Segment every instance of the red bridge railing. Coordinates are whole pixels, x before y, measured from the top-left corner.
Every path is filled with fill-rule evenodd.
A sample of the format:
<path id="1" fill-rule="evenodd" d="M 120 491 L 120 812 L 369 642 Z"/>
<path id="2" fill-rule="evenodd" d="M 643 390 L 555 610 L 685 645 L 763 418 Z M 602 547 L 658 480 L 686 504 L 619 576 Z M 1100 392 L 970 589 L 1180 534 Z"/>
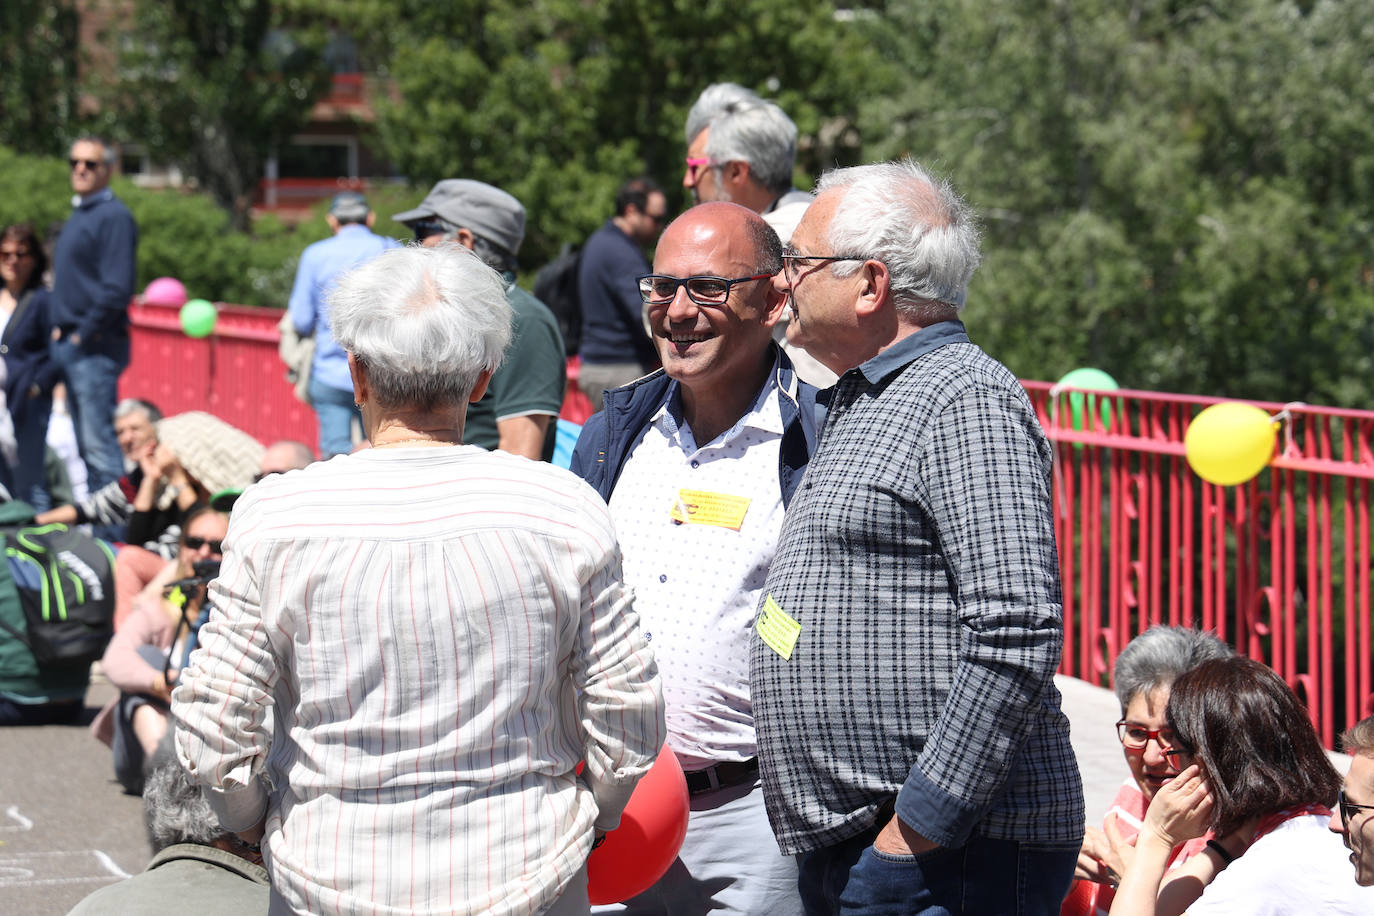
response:
<path id="1" fill-rule="evenodd" d="M 1339 731 L 1374 710 L 1374 685 L 1371 681 L 1371 482 L 1374 478 L 1374 413 L 1292 405 L 1271 464 L 1247 484 L 1223 488 L 1203 482 L 1189 470 L 1184 454 L 1184 434 L 1195 413 L 1219 399 L 1125 390 L 1091 396 L 1076 420 L 1064 392 L 1050 398 L 1050 383 L 1027 381 L 1025 385 L 1055 446 L 1056 525 L 1065 591 L 1065 649 L 1060 671 L 1094 683 L 1108 684 L 1116 656 L 1130 639 L 1154 623 L 1194 625 L 1213 630 L 1241 653 L 1272 665 L 1307 701 L 1318 732 L 1330 747 Z M 149 398 L 167 413 L 206 409 L 264 441 L 293 437 L 314 446 L 317 436 L 313 411 L 295 399 L 276 353 L 278 311 L 222 305 L 215 334 L 198 341 L 181 333 L 176 309 L 138 304 L 131 307 L 134 357 L 120 384 L 121 394 Z M 1274 414 L 1286 405 L 1258 403 Z"/>
<path id="2" fill-rule="evenodd" d="M 1201 481 L 1187 466 L 1183 438 L 1195 413 L 1220 399 L 1130 391 L 1088 396 L 1090 403 L 1075 416 L 1063 392 L 1051 399 L 1048 382 L 1024 382 L 1056 449 L 1055 482 L 1056 524 L 1065 590 L 1066 645 L 1060 671 L 1096 683 L 1108 683 L 1115 658 L 1131 638 L 1157 622 L 1211 629 L 1245 655 L 1269 663 L 1307 702 L 1314 724 L 1328 747 L 1342 729 L 1374 710 L 1370 663 L 1370 486 L 1374 476 L 1374 412 L 1252 402 L 1274 414 L 1289 411 L 1271 464 L 1249 483 L 1224 488 Z"/>

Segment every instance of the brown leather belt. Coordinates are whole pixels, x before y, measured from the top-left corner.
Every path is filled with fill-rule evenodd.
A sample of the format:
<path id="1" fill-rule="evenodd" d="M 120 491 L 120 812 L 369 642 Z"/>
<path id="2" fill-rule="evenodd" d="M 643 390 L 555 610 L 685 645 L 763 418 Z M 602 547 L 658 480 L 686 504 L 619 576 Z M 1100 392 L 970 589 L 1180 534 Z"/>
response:
<path id="1" fill-rule="evenodd" d="M 684 773 L 690 795 L 695 795 L 756 780 L 759 771 L 757 758 L 739 762 L 725 762 L 700 770 Z"/>

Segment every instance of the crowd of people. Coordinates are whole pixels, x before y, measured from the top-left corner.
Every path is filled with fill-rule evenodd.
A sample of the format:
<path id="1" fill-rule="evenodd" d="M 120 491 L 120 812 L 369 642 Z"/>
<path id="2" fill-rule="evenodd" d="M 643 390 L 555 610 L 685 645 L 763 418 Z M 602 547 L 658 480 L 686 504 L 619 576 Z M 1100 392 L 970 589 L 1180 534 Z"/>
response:
<path id="1" fill-rule="evenodd" d="M 295 365 L 320 421 L 319 461 L 301 442 L 262 446 L 205 413 L 162 417 L 146 400 L 110 405 L 107 431 L 126 461 L 112 477 L 93 470 L 90 496 L 37 518 L 117 528 L 117 628 L 101 667 L 119 694 L 94 721 L 124 789 L 143 793 L 156 855 L 147 872 L 93 895 L 77 912 L 128 910 L 173 891 L 205 912 L 573 914 L 874 914 L 1364 912 L 1374 901 L 1374 718 L 1345 736 L 1354 760 L 1342 785 L 1293 690 L 1272 672 L 1193 629 L 1152 628 L 1117 659 L 1118 739 L 1131 773 L 1101 829 L 1085 826 L 1083 790 L 1054 676 L 1062 649 L 1062 605 L 1051 496 L 1052 450 L 1016 377 L 971 341 L 959 317 L 981 255 L 976 218 L 953 186 L 909 159 L 836 170 L 820 177 L 814 196 L 791 188 L 797 129 L 779 107 L 736 85 L 707 88 L 688 116 L 684 182 L 696 204 L 669 222 L 663 191 L 638 178 L 582 253 L 579 282 L 588 385 L 603 390 L 564 471 L 548 462 L 563 385 L 563 342 L 553 313 L 514 283 L 526 212 L 512 195 L 474 179 L 446 179 L 398 220 L 415 233 L 408 246 L 375 236 L 366 198 L 349 191 L 330 201 L 331 236 L 304 255 L 283 328 L 307 344 Z M 666 747 L 684 770 L 689 809 L 685 841 L 668 872 L 630 900 L 590 906 L 588 860 Z M 111 324 L 75 321 L 52 336 L 69 350 L 99 339 L 109 359 Z M 102 156 L 77 144 L 72 174 L 102 173 Z M 0 684 L 15 717 L 45 705 Z"/>

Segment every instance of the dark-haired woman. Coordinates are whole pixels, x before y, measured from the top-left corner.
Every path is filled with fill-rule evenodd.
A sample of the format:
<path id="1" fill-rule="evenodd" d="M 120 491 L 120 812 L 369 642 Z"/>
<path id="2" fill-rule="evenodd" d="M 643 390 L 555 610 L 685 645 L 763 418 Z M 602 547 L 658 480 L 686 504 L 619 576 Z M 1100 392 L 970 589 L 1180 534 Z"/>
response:
<path id="1" fill-rule="evenodd" d="M 60 368 L 47 356 L 50 329 L 48 292 L 41 286 L 47 258 L 34 230 L 26 224 L 14 224 L 0 230 L 0 329 L 0 354 L 3 358 L 5 402 L 13 421 L 17 451 L 11 470 L 15 497 L 29 502 L 37 512 L 50 508 L 51 502 L 44 479 L 44 452 L 53 385 L 61 376 Z"/>
<path id="2" fill-rule="evenodd" d="M 1340 783 L 1297 696 L 1276 673 L 1252 659 L 1230 658 L 1206 662 L 1174 681 L 1167 712 L 1180 774 L 1154 795 L 1137 841 L 1135 859 L 1116 894 L 1111 916 L 1155 916 L 1233 914 L 1366 914 L 1374 912 L 1374 888 L 1361 888 L 1353 882 L 1344 847 L 1326 827 Z M 1215 834 L 1204 852 L 1164 878 L 1168 857 L 1176 844 L 1203 834 L 1210 827 Z"/>

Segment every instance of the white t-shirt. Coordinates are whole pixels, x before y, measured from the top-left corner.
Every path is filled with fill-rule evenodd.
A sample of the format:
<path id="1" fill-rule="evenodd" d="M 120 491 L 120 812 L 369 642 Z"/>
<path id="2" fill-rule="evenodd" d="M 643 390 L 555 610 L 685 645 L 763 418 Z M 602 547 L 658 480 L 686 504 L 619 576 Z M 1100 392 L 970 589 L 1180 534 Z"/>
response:
<path id="1" fill-rule="evenodd" d="M 1342 838 L 1327 829 L 1328 817 L 1312 814 L 1290 819 L 1262 837 L 1215 878 L 1187 912 L 1188 916 L 1264 916 L 1324 914 L 1363 916 L 1374 913 L 1374 887 L 1359 887 Z"/>

